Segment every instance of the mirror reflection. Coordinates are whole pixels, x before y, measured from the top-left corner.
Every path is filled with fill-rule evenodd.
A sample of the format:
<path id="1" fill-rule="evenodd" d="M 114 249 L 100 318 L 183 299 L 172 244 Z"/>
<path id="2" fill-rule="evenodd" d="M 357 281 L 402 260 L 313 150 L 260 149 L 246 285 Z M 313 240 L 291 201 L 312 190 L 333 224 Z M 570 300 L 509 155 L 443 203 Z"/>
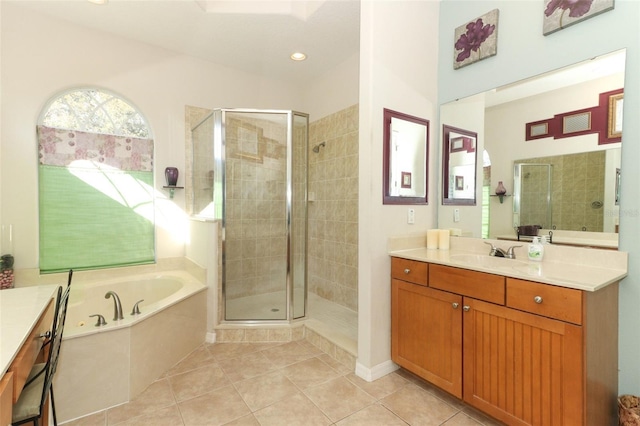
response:
<path id="1" fill-rule="evenodd" d="M 383 176 L 385 176 L 383 200 L 383 204 L 427 204 L 427 181 L 428 121 L 423 119 L 394 111 L 384 109 L 384 130 L 383 134 L 384 156 Z"/>
<path id="2" fill-rule="evenodd" d="M 536 225 L 543 229 L 615 233 L 617 224 L 616 193 L 616 181 L 621 159 L 621 148 L 521 160 L 516 161 L 514 168 L 513 221 L 515 227 L 522 226 Z"/>
<path id="3" fill-rule="evenodd" d="M 443 204 L 472 205 L 476 204 L 476 170 L 477 148 L 477 134 L 472 132 L 446 125 L 443 128 Z"/>
<path id="4" fill-rule="evenodd" d="M 463 234 L 493 238 L 516 237 L 515 226 L 537 225 L 547 229 L 585 234 L 612 234 L 611 241 L 617 241 L 619 207 L 616 202 L 616 182 L 619 178 L 625 57 L 625 49 L 582 62 L 578 64 L 442 105 L 441 114 L 443 123 L 471 122 L 478 135 L 476 150 L 482 152 L 483 167 L 476 173 L 479 214 L 461 211 L 462 221 L 458 224 L 451 223 L 449 210 L 444 209 L 439 216 L 439 227 L 459 226 Z M 533 176 L 539 172 L 530 164 L 540 164 L 540 175 L 547 173 L 547 178 L 536 183 L 535 198 L 529 194 Z M 494 196 L 499 180 L 505 184 L 507 193 L 504 199 Z M 473 221 L 463 222 L 468 216 L 473 216 Z M 515 171 L 522 164 L 517 180 Z M 532 217 L 529 211 L 537 211 Z M 466 124 L 460 127 L 472 128 Z"/>

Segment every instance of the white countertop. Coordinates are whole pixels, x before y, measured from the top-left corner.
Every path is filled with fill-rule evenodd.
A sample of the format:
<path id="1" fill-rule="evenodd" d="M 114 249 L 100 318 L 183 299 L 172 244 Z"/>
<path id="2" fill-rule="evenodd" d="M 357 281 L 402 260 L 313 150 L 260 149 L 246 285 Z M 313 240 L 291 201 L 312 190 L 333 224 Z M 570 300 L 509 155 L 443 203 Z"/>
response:
<path id="1" fill-rule="evenodd" d="M 593 267 L 552 262 L 539 262 L 517 259 L 509 259 L 487 256 L 487 263 L 469 261 L 468 257 L 485 256 L 460 250 L 434 250 L 423 248 L 416 248 L 389 252 L 390 256 L 450 266 L 511 277 L 588 291 L 595 291 L 621 279 L 627 275 L 627 271 L 623 270 Z"/>
<path id="2" fill-rule="evenodd" d="M 57 285 L 38 286 L 0 290 L 0 377 L 5 374 L 13 360 L 22 346 L 51 299 L 56 297 Z"/>

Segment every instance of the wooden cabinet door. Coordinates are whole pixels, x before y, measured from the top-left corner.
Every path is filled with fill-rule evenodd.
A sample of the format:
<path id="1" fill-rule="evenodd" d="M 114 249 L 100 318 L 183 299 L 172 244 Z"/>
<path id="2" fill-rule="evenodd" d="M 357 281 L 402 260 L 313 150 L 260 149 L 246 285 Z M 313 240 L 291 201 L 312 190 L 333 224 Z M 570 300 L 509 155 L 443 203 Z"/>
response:
<path id="1" fill-rule="evenodd" d="M 583 368 L 584 360 L 582 327 L 465 297 L 463 303 L 464 349 L 464 401 L 510 425 L 585 425 L 583 399 Z"/>
<path id="2" fill-rule="evenodd" d="M 392 278 L 392 357 L 393 361 L 446 391 L 460 398 L 462 397 L 462 298 L 461 296 L 398 280 Z"/>

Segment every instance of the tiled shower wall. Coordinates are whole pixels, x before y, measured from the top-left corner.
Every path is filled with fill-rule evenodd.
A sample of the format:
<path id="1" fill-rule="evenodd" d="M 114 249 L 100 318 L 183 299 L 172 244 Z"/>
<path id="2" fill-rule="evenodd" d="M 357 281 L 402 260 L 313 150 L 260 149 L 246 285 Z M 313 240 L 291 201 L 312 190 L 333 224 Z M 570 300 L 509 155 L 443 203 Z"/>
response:
<path id="1" fill-rule="evenodd" d="M 518 162 L 552 164 L 552 226 L 563 230 L 582 231 L 584 226 L 586 231 L 603 232 L 604 208 L 597 203 L 604 203 L 604 178 L 606 158 L 605 150 L 585 153 L 565 155 L 526 160 Z M 522 224 L 535 224 L 521 221 Z"/>
<path id="2" fill-rule="evenodd" d="M 285 290 L 286 283 L 286 266 L 287 252 L 286 229 L 286 178 L 287 132 L 286 121 L 276 123 L 247 116 L 228 114 L 226 125 L 226 251 L 226 295 L 227 299 Z"/>
<path id="3" fill-rule="evenodd" d="M 309 220 L 308 269 L 308 289 L 319 296 L 357 311 L 358 258 L 358 104 L 345 109 L 311 123 L 309 141 L 309 205 L 308 214 Z M 316 154 L 312 148 L 324 142 L 325 146 L 319 148 Z"/>

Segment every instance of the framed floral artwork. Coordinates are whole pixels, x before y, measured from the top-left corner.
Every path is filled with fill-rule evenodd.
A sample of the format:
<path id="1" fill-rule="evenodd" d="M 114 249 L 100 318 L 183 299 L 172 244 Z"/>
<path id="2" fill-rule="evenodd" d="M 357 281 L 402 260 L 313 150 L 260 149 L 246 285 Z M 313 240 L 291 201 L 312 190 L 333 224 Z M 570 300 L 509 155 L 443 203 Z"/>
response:
<path id="1" fill-rule="evenodd" d="M 495 9 L 455 29 L 454 34 L 454 59 L 453 68 L 457 69 L 497 54 L 497 39 L 499 10 Z"/>
<path id="2" fill-rule="evenodd" d="M 544 5 L 543 33 L 545 36 L 599 14 L 614 9 L 614 0 L 545 0 Z"/>

